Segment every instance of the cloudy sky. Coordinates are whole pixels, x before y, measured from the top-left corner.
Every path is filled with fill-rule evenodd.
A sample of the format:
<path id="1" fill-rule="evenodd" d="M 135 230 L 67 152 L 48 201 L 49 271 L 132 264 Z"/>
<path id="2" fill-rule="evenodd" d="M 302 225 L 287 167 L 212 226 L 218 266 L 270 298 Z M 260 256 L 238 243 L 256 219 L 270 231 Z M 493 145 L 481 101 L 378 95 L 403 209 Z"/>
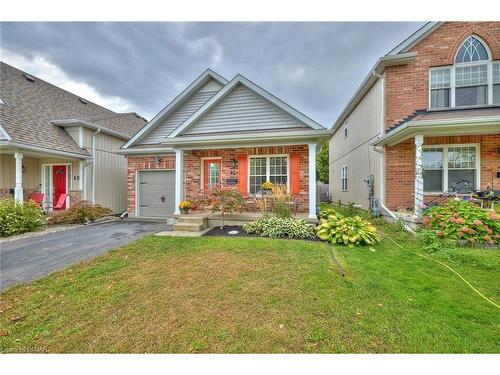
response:
<path id="1" fill-rule="evenodd" d="M 419 28 L 424 23 L 352 23 L 333 22 L 329 23 L 1 23 L 1 60 L 104 106 L 119 112 L 135 111 L 150 119 L 208 67 L 229 79 L 240 73 L 325 126 L 331 125 L 377 59 Z"/>

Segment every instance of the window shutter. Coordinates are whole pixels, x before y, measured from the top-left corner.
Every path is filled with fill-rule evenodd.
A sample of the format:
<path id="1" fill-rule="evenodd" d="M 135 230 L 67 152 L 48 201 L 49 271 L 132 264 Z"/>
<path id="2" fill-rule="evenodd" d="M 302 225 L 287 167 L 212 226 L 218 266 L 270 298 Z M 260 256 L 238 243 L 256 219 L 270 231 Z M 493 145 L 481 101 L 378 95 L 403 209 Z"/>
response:
<path id="1" fill-rule="evenodd" d="M 240 155 L 238 158 L 238 188 L 239 192 L 243 195 L 247 195 L 247 166 L 248 160 L 247 155 Z"/>
<path id="2" fill-rule="evenodd" d="M 298 154 L 290 154 L 290 193 L 293 194 L 299 194 L 300 190 L 300 155 Z"/>

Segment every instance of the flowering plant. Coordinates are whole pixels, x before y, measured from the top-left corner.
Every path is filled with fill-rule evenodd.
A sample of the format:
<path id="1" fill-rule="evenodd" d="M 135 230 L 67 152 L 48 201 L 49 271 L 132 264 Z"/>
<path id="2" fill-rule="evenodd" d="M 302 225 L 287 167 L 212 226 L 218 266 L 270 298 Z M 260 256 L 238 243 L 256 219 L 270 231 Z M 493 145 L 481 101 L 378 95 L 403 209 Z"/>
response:
<path id="1" fill-rule="evenodd" d="M 190 209 L 191 207 L 191 202 L 186 200 L 184 200 L 179 203 L 179 209 L 186 210 Z"/>
<path id="2" fill-rule="evenodd" d="M 263 183 L 262 184 L 261 186 L 263 190 L 273 190 L 271 189 L 275 186 L 274 185 L 272 182 L 268 181 L 267 181 Z"/>
<path id="3" fill-rule="evenodd" d="M 482 208 L 468 201 L 453 199 L 443 205 L 433 207 L 427 210 L 422 218 L 422 222 L 424 227 L 423 236 L 427 241 L 436 245 L 440 243 L 439 238 L 456 244 L 459 240 L 471 244 L 477 244 L 500 245 L 500 216 L 492 210 Z"/>

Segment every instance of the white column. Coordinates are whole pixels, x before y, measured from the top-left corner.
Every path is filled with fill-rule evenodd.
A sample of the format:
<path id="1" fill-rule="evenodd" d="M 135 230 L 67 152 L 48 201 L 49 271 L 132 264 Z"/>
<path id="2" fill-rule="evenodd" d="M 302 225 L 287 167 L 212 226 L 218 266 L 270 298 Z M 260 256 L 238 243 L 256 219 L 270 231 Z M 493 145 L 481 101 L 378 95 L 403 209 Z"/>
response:
<path id="1" fill-rule="evenodd" d="M 423 192 L 423 148 L 424 138 L 422 134 L 417 134 L 419 135 L 415 135 L 415 198 L 414 207 L 415 215 L 421 216 L 422 212 L 422 206 L 424 201 Z"/>
<path id="2" fill-rule="evenodd" d="M 176 215 L 180 214 L 179 204 L 183 198 L 183 151 L 176 149 L 175 152 L 176 157 L 175 166 L 175 213 Z"/>
<path id="3" fill-rule="evenodd" d="M 15 200 L 21 203 L 23 202 L 23 185 L 22 170 L 22 166 L 23 154 L 19 152 L 15 152 L 14 157 L 15 155 L 15 187 L 14 194 Z"/>
<path id="4" fill-rule="evenodd" d="M 308 169 L 309 177 L 309 218 L 316 218 L 316 159 L 316 144 L 308 144 L 309 154 L 309 171 Z"/>

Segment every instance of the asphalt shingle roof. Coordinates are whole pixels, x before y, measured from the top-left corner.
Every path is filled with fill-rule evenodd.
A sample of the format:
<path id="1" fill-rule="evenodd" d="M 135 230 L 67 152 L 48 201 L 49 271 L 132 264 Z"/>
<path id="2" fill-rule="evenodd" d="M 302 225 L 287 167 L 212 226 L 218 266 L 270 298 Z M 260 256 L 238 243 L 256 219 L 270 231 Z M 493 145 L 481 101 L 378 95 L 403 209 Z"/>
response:
<path id="1" fill-rule="evenodd" d="M 134 113 L 117 113 L 84 99 L 85 105 L 80 97 L 33 76 L 34 83 L 24 77 L 26 73 L 0 61 L 0 97 L 5 104 L 0 104 L 0 124 L 14 141 L 26 144 L 57 150 L 88 155 L 87 151 L 79 147 L 64 129 L 53 124 L 52 121 L 67 119 L 78 119 L 84 121 L 88 121 L 107 129 L 118 132 L 130 137 L 146 124 L 146 120 Z"/>

